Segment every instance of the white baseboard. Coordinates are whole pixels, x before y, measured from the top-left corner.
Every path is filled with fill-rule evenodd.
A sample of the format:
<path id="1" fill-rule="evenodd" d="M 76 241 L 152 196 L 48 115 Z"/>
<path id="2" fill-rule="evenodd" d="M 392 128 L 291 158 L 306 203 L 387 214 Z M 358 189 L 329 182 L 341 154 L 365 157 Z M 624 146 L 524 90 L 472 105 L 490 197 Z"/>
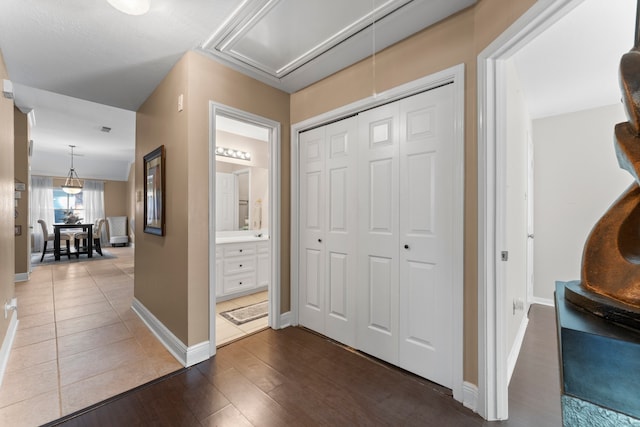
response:
<path id="1" fill-rule="evenodd" d="M 284 329 L 284 328 L 292 326 L 292 313 L 290 310 L 289 312 L 283 313 L 280 316 L 280 329 Z"/>
<path id="2" fill-rule="evenodd" d="M 188 367 L 205 360 L 209 359 L 209 342 L 205 341 L 192 346 L 188 347 L 183 343 L 167 328 L 138 300 L 134 297 L 132 305 L 133 310 L 167 349 L 183 366 Z"/>
<path id="3" fill-rule="evenodd" d="M 474 384 L 465 381 L 463 384 L 463 406 L 473 411 L 473 412 L 477 412 L 478 392 L 478 387 Z"/>
<path id="4" fill-rule="evenodd" d="M 25 273 L 16 273 L 15 276 L 14 282 L 21 282 L 28 281 L 30 277 L 29 271 Z"/>
<path id="5" fill-rule="evenodd" d="M 507 360 L 507 367 L 508 371 L 507 374 L 507 383 L 509 384 L 520 352 L 526 331 L 529 321 L 528 316 L 524 315 L 522 320 Z"/>
<path id="6" fill-rule="evenodd" d="M 17 330 L 18 324 L 17 312 L 15 310 L 11 312 L 11 318 L 9 326 L 7 332 L 0 348 L 0 385 L 1 387 L 6 368 Z"/>
<path id="7" fill-rule="evenodd" d="M 555 307 L 555 303 L 553 299 L 542 298 L 538 297 L 532 297 L 530 301 L 530 304 L 538 304 L 553 307 Z"/>

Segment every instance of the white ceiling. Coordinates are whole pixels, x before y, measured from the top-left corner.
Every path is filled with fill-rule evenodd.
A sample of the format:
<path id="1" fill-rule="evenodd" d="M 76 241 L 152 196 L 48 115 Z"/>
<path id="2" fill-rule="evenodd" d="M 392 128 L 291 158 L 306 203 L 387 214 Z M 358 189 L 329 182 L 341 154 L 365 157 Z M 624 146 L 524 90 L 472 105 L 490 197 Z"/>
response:
<path id="1" fill-rule="evenodd" d="M 33 148 L 32 173 L 66 175 L 69 164 L 69 143 L 77 146 L 76 168 L 81 177 L 125 180 L 134 153 L 135 111 L 182 55 L 189 50 L 198 51 L 277 88 L 293 92 L 333 73 L 472 4 L 475 0 L 308 0 L 151 0 L 151 12 L 142 16 L 129 16 L 116 11 L 104 0 L 1 0 L 0 5 L 0 45 L 14 88 L 16 103 L 23 111 L 34 110 L 36 126 L 32 130 Z M 618 102 L 621 97 L 616 78 L 619 59 L 632 46 L 635 5 L 633 0 L 586 0 L 514 56 L 532 117 L 537 118 Z M 98 130 L 103 126 L 112 127 L 111 133 L 105 134 Z"/>
<path id="2" fill-rule="evenodd" d="M 187 50 L 196 50 L 266 83 L 288 92 L 294 92 L 368 56 L 476 2 L 472 0 L 285 0 L 151 0 L 150 12 L 141 16 L 125 15 L 111 7 L 106 0 L 1 0 L 0 5 L 0 46 L 14 88 L 16 103 L 22 110 L 35 112 L 36 126 L 32 131 L 33 147 L 32 169 L 34 174 L 65 175 L 68 170 L 68 145 L 73 143 L 84 156 L 76 159 L 76 168 L 81 178 L 126 180 L 128 167 L 133 160 L 135 117 L 128 113 L 137 110 L 175 63 Z M 104 125 L 112 127 L 111 134 L 101 134 L 97 129 Z"/>
<path id="3" fill-rule="evenodd" d="M 636 10 L 636 0 L 585 0 L 528 44 L 514 56 L 516 65 L 531 116 L 534 119 L 619 103 L 622 95 L 618 83 L 618 69 L 621 56 L 633 48 Z"/>

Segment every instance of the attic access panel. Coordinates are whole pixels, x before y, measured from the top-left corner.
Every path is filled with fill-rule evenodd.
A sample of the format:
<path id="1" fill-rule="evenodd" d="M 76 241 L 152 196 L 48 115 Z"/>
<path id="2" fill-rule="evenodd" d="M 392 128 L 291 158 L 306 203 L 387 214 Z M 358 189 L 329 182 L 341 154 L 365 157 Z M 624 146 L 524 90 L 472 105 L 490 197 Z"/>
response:
<path id="1" fill-rule="evenodd" d="M 205 50 L 214 50 L 242 63 L 249 65 L 276 78 L 283 77 L 371 25 L 374 21 L 378 20 L 413 1 L 411 0 L 375 0 L 373 6 L 371 0 L 307 0 L 303 2 L 296 0 L 259 0 L 236 12 L 226 27 L 203 46 Z"/>

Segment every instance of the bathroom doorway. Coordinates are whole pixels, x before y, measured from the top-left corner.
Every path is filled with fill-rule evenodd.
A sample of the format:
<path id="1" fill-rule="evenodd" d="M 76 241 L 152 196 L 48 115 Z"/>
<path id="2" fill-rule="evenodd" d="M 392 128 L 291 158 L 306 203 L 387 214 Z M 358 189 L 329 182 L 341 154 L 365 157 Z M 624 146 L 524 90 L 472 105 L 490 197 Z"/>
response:
<path id="1" fill-rule="evenodd" d="M 224 345 L 268 327 L 277 327 L 279 323 L 279 290 L 278 223 L 279 213 L 278 192 L 279 124 L 229 107 L 212 104 L 210 159 L 211 184 L 210 201 L 210 342 L 211 355 L 215 353 L 215 348 Z"/>

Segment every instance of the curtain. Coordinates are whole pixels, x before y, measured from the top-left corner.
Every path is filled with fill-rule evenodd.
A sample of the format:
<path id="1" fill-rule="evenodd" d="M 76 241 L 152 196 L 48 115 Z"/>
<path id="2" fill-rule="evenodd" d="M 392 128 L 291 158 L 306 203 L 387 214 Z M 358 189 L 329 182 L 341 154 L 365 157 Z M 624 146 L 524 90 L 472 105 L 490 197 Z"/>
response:
<path id="1" fill-rule="evenodd" d="M 105 213 L 104 206 L 104 182 L 100 181 L 86 180 L 85 178 L 83 186 L 83 200 L 85 212 L 83 223 L 95 223 L 97 219 L 104 218 Z M 103 225 L 101 236 L 101 243 L 105 241 L 106 237 L 105 228 Z"/>
<path id="2" fill-rule="evenodd" d="M 30 222 L 33 232 L 34 237 L 32 251 L 41 252 L 43 245 L 43 237 L 41 225 L 37 222 L 40 218 L 46 222 L 50 232 L 52 231 L 51 225 L 54 221 L 53 185 L 53 181 L 51 177 L 31 176 L 30 207 Z"/>

